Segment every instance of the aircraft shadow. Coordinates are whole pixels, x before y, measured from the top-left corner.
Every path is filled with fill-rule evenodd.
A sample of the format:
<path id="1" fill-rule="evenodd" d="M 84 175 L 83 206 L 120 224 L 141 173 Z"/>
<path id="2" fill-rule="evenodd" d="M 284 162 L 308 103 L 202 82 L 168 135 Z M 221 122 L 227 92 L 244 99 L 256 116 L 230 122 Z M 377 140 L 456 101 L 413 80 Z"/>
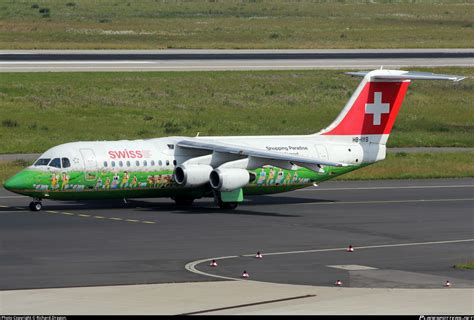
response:
<path id="1" fill-rule="evenodd" d="M 217 207 L 211 199 L 205 203 L 201 202 L 195 203 L 191 206 L 179 206 L 171 202 L 155 202 L 138 199 L 128 199 L 126 204 L 120 199 L 106 200 L 63 201 L 56 203 L 45 203 L 42 210 L 59 211 L 90 210 L 101 209 L 132 209 L 140 211 L 166 212 L 176 214 L 222 214 L 245 215 L 256 215 L 280 217 L 300 217 L 295 214 L 290 215 L 270 211 L 249 210 L 253 208 L 257 209 L 259 206 L 270 205 L 301 204 L 319 202 L 334 202 L 334 200 L 316 199 L 312 199 L 282 196 L 278 197 L 264 196 L 253 196 L 249 197 L 234 210 L 224 210 Z M 26 204 L 21 206 L 0 208 L 0 212 L 5 211 L 28 210 Z"/>

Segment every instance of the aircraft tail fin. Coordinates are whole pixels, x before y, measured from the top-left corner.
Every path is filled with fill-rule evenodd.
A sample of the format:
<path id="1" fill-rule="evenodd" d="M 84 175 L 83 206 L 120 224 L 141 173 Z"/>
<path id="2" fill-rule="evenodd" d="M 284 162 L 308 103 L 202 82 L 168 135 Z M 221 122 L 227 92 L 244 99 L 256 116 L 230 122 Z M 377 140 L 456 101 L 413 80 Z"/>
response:
<path id="1" fill-rule="evenodd" d="M 466 78 L 460 76 L 396 70 L 372 70 L 374 71 L 352 72 L 346 73 L 355 76 L 360 76 L 364 78 L 342 111 L 332 124 L 318 133 L 319 134 L 329 136 L 362 136 L 375 135 L 379 143 L 385 144 L 390 133 L 402 103 L 411 80 L 443 80 L 460 81 Z"/>

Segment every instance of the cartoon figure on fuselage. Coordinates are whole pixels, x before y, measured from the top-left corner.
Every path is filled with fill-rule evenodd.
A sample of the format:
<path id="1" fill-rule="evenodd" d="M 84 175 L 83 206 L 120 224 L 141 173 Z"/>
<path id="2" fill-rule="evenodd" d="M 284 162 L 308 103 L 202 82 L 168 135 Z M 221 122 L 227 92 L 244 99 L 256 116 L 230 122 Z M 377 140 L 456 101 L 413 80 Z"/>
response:
<path id="1" fill-rule="evenodd" d="M 157 188 L 155 187 L 159 186 L 160 181 L 161 179 L 160 180 L 160 175 L 154 175 L 154 187 Z"/>
<path id="2" fill-rule="evenodd" d="M 291 182 L 292 176 L 290 171 L 289 170 L 284 181 L 285 184 L 291 184 Z"/>
<path id="3" fill-rule="evenodd" d="M 267 183 L 269 185 L 273 184 L 273 180 L 275 172 L 274 173 L 274 169 L 272 166 L 270 169 L 268 178 Z"/>
<path id="4" fill-rule="evenodd" d="M 118 188 L 119 182 L 120 177 L 118 176 L 120 175 L 116 174 L 113 177 L 113 179 L 111 185 L 111 189 L 115 189 Z"/>
<path id="5" fill-rule="evenodd" d="M 171 184 L 171 177 L 172 179 L 171 175 L 170 175 L 167 174 L 162 176 L 163 187 L 165 187 Z"/>
<path id="6" fill-rule="evenodd" d="M 136 188 L 137 186 L 137 178 L 138 177 L 134 176 L 131 183 L 131 188 Z"/>
<path id="7" fill-rule="evenodd" d="M 122 178 L 121 185 L 120 183 L 120 188 L 126 188 L 128 185 L 129 175 L 127 171 L 124 171 L 124 176 Z"/>
<path id="8" fill-rule="evenodd" d="M 107 141 L 82 141 L 63 144 L 49 149 L 32 165 L 5 181 L 4 186 L 7 190 L 34 198 L 29 207 L 34 211 L 41 210 L 41 200 L 45 198 L 53 200 L 79 200 L 109 198 L 123 198 L 125 192 L 102 192 L 111 188 L 128 187 L 130 175 L 127 171 L 120 181 L 120 171 L 125 163 L 138 178 L 132 180 L 132 186 L 139 186 L 133 193 L 133 197 L 171 197 L 178 205 L 190 205 L 196 198 L 213 197 L 222 209 L 234 209 L 246 194 L 256 195 L 282 192 L 288 189 L 297 189 L 328 180 L 385 159 L 387 142 L 411 80 L 445 80 L 460 81 L 464 77 L 397 70 L 379 70 L 350 73 L 364 78 L 334 121 L 318 132 L 301 135 L 210 137 L 187 137 L 179 136 L 133 140 Z M 58 188 L 59 176 L 54 172 L 62 172 L 63 168 L 72 178 L 71 185 L 63 176 L 61 188 Z M 291 184 L 291 188 L 266 188 L 265 185 L 281 184 Z M 97 181 L 99 172 L 103 172 L 102 179 L 107 176 L 104 186 L 96 188 L 101 182 Z M 160 186 L 151 192 L 146 188 Z M 152 165 L 157 160 L 160 168 Z M 217 115 L 216 121 L 222 121 Z"/>
<path id="9" fill-rule="evenodd" d="M 55 189 L 59 187 L 58 184 L 58 175 L 56 173 L 52 173 L 51 178 L 51 188 L 54 189 Z"/>
<path id="10" fill-rule="evenodd" d="M 148 176 L 147 177 L 147 186 L 152 187 L 153 187 L 154 183 L 154 177 L 150 175 Z"/>
<path id="11" fill-rule="evenodd" d="M 297 171 L 295 171 L 293 176 L 292 183 L 295 184 L 297 183 L 298 179 L 298 175 Z"/>
<path id="12" fill-rule="evenodd" d="M 261 185 L 265 183 L 266 175 L 265 169 L 263 167 L 260 172 L 259 177 L 257 181 L 257 185 Z"/>
<path id="13" fill-rule="evenodd" d="M 107 189 L 106 190 L 110 189 L 110 185 L 111 181 L 110 182 L 110 177 L 107 177 L 105 183 L 103 187 L 103 189 Z"/>
<path id="14" fill-rule="evenodd" d="M 284 173 L 282 169 L 280 169 L 278 173 L 277 177 L 275 181 L 275 184 L 278 185 L 282 183 L 284 179 Z"/>
<path id="15" fill-rule="evenodd" d="M 69 175 L 67 175 L 64 171 L 61 176 L 62 180 L 61 190 L 65 190 L 68 186 L 69 180 Z"/>
<path id="16" fill-rule="evenodd" d="M 99 190 L 101 188 L 102 184 L 102 179 L 99 177 L 97 181 L 95 186 L 95 190 Z"/>

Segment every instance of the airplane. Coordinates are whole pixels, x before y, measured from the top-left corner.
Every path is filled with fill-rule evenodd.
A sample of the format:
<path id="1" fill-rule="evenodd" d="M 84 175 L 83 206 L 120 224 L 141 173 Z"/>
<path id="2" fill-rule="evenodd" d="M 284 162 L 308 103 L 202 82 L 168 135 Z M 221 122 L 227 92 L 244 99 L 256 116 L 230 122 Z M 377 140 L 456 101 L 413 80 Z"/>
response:
<path id="1" fill-rule="evenodd" d="M 179 206 L 190 206 L 196 198 L 212 197 L 221 209 L 235 209 L 245 195 L 256 195 L 280 193 L 311 186 L 385 159 L 387 141 L 411 80 L 443 80 L 460 81 L 466 78 L 461 76 L 397 70 L 385 70 L 381 69 L 346 73 L 363 79 L 336 119 L 326 128 L 314 134 L 278 136 L 207 136 L 186 137 L 178 136 L 136 140 L 72 142 L 59 145 L 48 150 L 31 165 L 7 180 L 4 185 L 7 190 L 34 198 L 28 207 L 33 211 L 41 211 L 43 199 L 65 200 L 146 198 L 171 197 Z"/>

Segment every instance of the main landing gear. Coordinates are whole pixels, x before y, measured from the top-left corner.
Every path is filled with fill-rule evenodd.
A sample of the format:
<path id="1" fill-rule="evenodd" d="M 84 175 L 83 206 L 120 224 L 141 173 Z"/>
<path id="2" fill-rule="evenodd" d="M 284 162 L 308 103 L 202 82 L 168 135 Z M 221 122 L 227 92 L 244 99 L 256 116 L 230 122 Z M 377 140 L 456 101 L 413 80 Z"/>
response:
<path id="1" fill-rule="evenodd" d="M 218 205 L 220 209 L 228 210 L 232 210 L 237 208 L 238 204 L 238 202 L 226 202 L 222 201 L 220 192 L 216 191 L 214 191 L 214 202 Z"/>
<path id="2" fill-rule="evenodd" d="M 193 203 L 195 199 L 194 198 L 186 197 L 173 197 L 172 199 L 174 200 L 176 205 L 181 206 L 191 206 Z"/>
<path id="3" fill-rule="evenodd" d="M 226 202 L 218 201 L 218 205 L 220 209 L 231 210 L 236 209 L 238 205 L 238 202 Z"/>
<path id="4" fill-rule="evenodd" d="M 30 201 L 29 208 L 32 211 L 40 211 L 42 208 L 42 204 L 41 199 L 37 199 L 35 197 L 31 203 Z"/>

